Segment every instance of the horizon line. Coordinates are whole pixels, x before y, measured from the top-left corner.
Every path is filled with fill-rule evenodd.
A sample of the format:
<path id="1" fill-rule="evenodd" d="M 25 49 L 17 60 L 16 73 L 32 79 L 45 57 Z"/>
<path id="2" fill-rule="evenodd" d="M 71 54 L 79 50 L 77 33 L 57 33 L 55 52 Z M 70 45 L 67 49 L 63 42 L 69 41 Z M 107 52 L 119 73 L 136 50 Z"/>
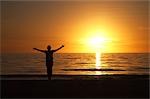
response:
<path id="1" fill-rule="evenodd" d="M 93 54 L 97 52 L 95 52 L 55 52 L 58 54 Z M 0 52 L 0 54 L 16 54 L 29 53 L 27 54 L 35 53 L 35 54 L 39 52 Z M 150 53 L 150 52 L 100 52 L 105 54 L 106 53 L 111 54 L 115 53 L 113 54 L 117 53 L 115 54 L 119 53 L 117 54 L 121 53 L 125 53 L 123 54 L 128 53 Z"/>

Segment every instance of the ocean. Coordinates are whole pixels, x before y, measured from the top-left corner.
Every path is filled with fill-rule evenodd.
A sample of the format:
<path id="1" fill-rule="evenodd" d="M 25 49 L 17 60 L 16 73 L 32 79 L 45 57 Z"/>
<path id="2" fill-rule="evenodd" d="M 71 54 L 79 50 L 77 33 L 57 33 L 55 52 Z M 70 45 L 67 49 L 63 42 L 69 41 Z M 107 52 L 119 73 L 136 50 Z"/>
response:
<path id="1" fill-rule="evenodd" d="M 56 53 L 55 52 L 54 57 L 53 74 L 60 75 L 113 75 L 117 74 L 130 75 L 149 75 L 149 57 L 150 53 L 95 53 Z M 1 75 L 45 75 L 46 73 L 45 58 L 45 54 L 41 53 L 26 53 L 10 54 L 6 53 L 8 54 L 1 54 Z"/>

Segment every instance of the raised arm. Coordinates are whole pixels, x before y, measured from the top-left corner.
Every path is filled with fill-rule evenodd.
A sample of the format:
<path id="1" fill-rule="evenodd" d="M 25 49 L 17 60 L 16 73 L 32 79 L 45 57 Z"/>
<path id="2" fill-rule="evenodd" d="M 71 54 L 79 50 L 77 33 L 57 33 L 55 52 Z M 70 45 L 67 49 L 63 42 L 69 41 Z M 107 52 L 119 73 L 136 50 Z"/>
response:
<path id="1" fill-rule="evenodd" d="M 53 50 L 55 52 L 59 50 L 65 46 L 63 45 L 57 49 Z"/>
<path id="2" fill-rule="evenodd" d="M 32 49 L 42 52 L 45 52 L 45 50 L 42 50 L 35 48 Z"/>

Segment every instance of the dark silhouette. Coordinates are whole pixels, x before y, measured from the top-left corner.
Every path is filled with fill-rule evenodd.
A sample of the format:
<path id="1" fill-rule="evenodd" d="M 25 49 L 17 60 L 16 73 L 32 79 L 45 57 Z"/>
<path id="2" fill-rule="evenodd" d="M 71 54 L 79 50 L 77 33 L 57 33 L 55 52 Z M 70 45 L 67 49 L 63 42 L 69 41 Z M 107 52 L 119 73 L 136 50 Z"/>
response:
<path id="1" fill-rule="evenodd" d="M 51 80 L 52 73 L 53 61 L 53 53 L 59 50 L 65 46 L 63 45 L 57 49 L 53 50 L 51 50 L 51 46 L 49 44 L 47 47 L 47 50 L 42 50 L 35 48 L 32 49 L 42 52 L 46 54 L 46 61 L 47 73 L 48 79 Z"/>

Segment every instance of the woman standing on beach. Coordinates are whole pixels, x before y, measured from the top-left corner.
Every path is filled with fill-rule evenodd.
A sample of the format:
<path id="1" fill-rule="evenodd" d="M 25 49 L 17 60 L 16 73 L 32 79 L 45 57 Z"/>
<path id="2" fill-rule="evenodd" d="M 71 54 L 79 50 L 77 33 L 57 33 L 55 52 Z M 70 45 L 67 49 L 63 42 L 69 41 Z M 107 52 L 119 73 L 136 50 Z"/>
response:
<path id="1" fill-rule="evenodd" d="M 51 46 L 49 44 L 47 47 L 47 50 L 42 50 L 35 48 L 32 49 L 42 52 L 46 54 L 46 62 L 47 72 L 48 80 L 51 80 L 52 73 L 53 61 L 53 53 L 59 50 L 65 46 L 63 45 L 57 49 L 53 50 L 51 50 Z"/>

